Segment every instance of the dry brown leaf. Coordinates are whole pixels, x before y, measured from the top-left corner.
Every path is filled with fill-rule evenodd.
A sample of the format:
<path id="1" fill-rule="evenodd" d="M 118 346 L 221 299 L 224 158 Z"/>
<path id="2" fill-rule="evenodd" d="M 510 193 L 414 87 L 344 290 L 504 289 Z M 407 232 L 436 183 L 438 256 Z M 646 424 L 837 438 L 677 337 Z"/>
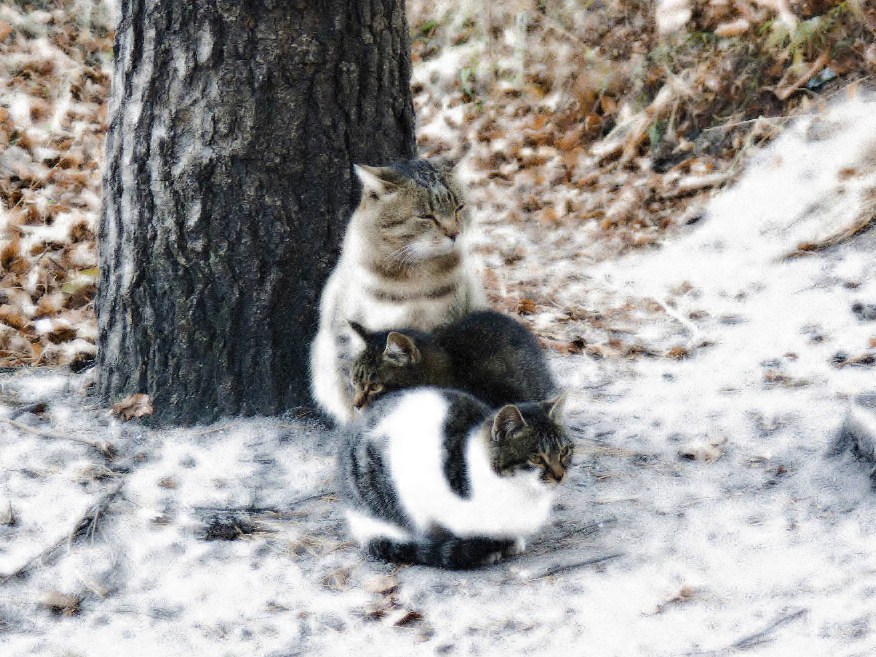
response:
<path id="1" fill-rule="evenodd" d="M 81 600 L 79 596 L 75 595 L 67 594 L 55 590 L 46 594 L 41 602 L 42 606 L 47 608 L 54 613 L 60 615 L 71 616 L 78 613 Z"/>
<path id="2" fill-rule="evenodd" d="M 709 463 L 716 461 L 723 455 L 723 451 L 719 447 L 726 441 L 720 440 L 711 442 L 699 441 L 694 441 L 682 447 L 678 450 L 678 454 L 682 459 L 693 460 Z"/>
<path id="3" fill-rule="evenodd" d="M 61 311 L 66 297 L 61 292 L 54 292 L 56 293 L 46 294 L 40 297 L 34 316 L 35 319 L 51 316 Z"/>
<path id="4" fill-rule="evenodd" d="M 365 590 L 370 593 L 379 594 L 387 594 L 393 592 L 398 588 L 399 582 L 396 577 L 390 575 L 386 576 L 378 576 L 368 582 L 365 586 Z"/>
<path id="5" fill-rule="evenodd" d="M 154 412 L 150 397 L 146 394 L 138 393 L 130 396 L 118 402 L 112 406 L 112 412 L 116 415 L 120 416 L 125 421 L 150 415 Z"/>
<path id="6" fill-rule="evenodd" d="M 337 591 L 342 591 L 346 589 L 351 572 L 350 568 L 345 567 L 341 567 L 323 577 L 321 581 L 323 587 L 330 590 Z"/>
<path id="7" fill-rule="evenodd" d="M 658 605 L 654 612 L 654 615 L 660 613 L 669 605 L 687 602 L 689 600 L 696 594 L 696 590 L 693 586 L 687 585 L 683 585 L 677 593 Z"/>
<path id="8" fill-rule="evenodd" d="M 518 315 L 530 315 L 535 313 L 537 309 L 537 303 L 531 299 L 523 298 L 518 301 L 516 310 Z"/>
<path id="9" fill-rule="evenodd" d="M 386 623 L 394 627 L 404 627 L 418 622 L 423 619 L 423 615 L 419 611 L 400 609 L 386 617 Z"/>
<path id="10" fill-rule="evenodd" d="M 732 37 L 739 36 L 745 33 L 750 29 L 751 25 L 749 21 L 743 18 L 741 18 L 734 21 L 723 23 L 717 26 L 714 32 L 715 35 L 721 37 Z"/>
<path id="11" fill-rule="evenodd" d="M 0 305 L 0 322 L 19 330 L 24 328 L 28 325 L 28 320 L 19 310 L 8 304 Z"/>

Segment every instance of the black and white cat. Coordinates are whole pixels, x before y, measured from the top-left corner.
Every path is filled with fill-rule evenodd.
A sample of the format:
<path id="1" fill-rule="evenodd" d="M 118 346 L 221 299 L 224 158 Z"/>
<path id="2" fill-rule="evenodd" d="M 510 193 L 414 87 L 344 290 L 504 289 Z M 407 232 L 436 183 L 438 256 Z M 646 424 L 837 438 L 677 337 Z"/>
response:
<path id="1" fill-rule="evenodd" d="M 354 321 L 350 324 L 365 346 L 353 362 L 351 369 L 351 381 L 353 389 L 353 405 L 359 409 L 390 391 L 419 386 L 436 386 L 460 389 L 472 394 L 492 408 L 508 403 L 545 399 L 555 393 L 557 389 L 543 352 L 535 337 L 521 324 L 511 317 L 495 311 L 476 311 L 457 321 L 428 333 L 408 328 L 371 332 Z"/>
<path id="2" fill-rule="evenodd" d="M 460 391 L 425 387 L 391 393 L 374 402 L 358 420 L 342 430 L 338 477 L 352 535 L 370 555 L 384 560 L 459 569 L 483 566 L 525 549 L 525 539 L 539 530 L 549 517 L 555 485 L 562 480 L 571 462 L 573 446 L 560 422 L 562 399 L 505 406 L 495 412 L 470 395 Z"/>

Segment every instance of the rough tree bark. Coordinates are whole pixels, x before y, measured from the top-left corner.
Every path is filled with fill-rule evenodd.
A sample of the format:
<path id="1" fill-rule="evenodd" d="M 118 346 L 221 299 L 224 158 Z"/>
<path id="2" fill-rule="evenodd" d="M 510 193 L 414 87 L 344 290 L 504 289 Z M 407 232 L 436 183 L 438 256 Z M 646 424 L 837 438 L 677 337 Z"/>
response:
<path id="1" fill-rule="evenodd" d="M 309 403 L 307 356 L 321 287 L 335 261 L 346 222 L 359 193 L 350 176 L 353 162 L 381 163 L 415 154 L 414 121 L 410 89 L 410 52 L 403 0 L 123 0 L 115 46 L 115 73 L 110 111 L 100 240 L 98 391 L 106 403 L 139 391 L 151 395 L 158 422 L 189 424 L 237 414 L 271 414 Z"/>

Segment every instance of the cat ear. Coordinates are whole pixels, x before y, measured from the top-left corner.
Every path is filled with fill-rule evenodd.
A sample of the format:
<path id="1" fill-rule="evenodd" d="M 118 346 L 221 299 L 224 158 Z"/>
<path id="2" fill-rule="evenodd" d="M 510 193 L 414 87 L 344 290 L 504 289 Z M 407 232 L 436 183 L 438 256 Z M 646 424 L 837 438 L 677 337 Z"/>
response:
<path id="1" fill-rule="evenodd" d="M 431 159 L 431 161 L 438 170 L 448 173 L 455 169 L 468 152 L 470 148 L 470 146 L 467 142 L 463 147 L 450 154 L 439 156 Z"/>
<path id="2" fill-rule="evenodd" d="M 421 354 L 415 343 L 410 337 L 397 332 L 390 332 L 387 337 L 386 346 L 384 353 L 384 357 L 391 362 L 398 365 L 404 366 L 418 363 L 421 358 Z"/>
<path id="3" fill-rule="evenodd" d="M 370 192 L 378 196 L 378 197 L 390 191 L 401 182 L 402 178 L 396 171 L 389 167 L 375 167 L 364 165 L 354 165 L 354 171 L 359 179 L 363 186 L 363 194 Z"/>
<path id="4" fill-rule="evenodd" d="M 569 390 L 564 390 L 554 398 L 543 401 L 539 403 L 543 410 L 548 414 L 548 418 L 553 422 L 557 424 L 561 424 L 566 402 L 569 396 Z"/>
<path id="5" fill-rule="evenodd" d="M 509 404 L 500 409 L 496 414 L 493 421 L 492 432 L 492 439 L 497 442 L 502 442 L 515 434 L 515 433 L 528 426 L 517 406 Z"/>

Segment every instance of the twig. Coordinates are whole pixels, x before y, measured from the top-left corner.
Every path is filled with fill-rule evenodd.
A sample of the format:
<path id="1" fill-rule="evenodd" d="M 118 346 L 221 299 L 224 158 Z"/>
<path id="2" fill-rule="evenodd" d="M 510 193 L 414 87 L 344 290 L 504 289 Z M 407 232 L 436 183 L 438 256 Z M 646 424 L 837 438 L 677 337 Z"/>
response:
<path id="1" fill-rule="evenodd" d="M 753 119 L 723 124 L 706 128 L 701 132 L 705 133 L 713 131 L 724 130 L 749 124 L 756 123 L 768 123 L 774 121 L 787 121 L 796 118 L 795 116 L 788 116 L 766 117 L 761 116 Z"/>
<path id="2" fill-rule="evenodd" d="M 745 650 L 758 644 L 763 642 L 770 634 L 780 627 L 797 619 L 808 613 L 807 609 L 800 609 L 792 613 L 781 617 L 774 621 L 765 628 L 758 632 L 743 638 L 735 642 L 731 647 L 737 650 Z"/>
<path id="3" fill-rule="evenodd" d="M 782 89 L 776 89 L 774 92 L 778 99 L 784 101 L 816 75 L 829 61 L 829 52 L 823 52 L 815 61 L 809 69 L 795 82 L 791 85 Z"/>
<path id="4" fill-rule="evenodd" d="M 607 561 L 624 556 L 624 553 L 612 553 L 610 554 L 602 555 L 584 560 L 565 564 L 560 564 L 550 567 L 539 573 L 528 578 L 528 582 L 552 576 L 559 573 L 601 563 Z"/>
<path id="5" fill-rule="evenodd" d="M 16 429 L 45 439 L 54 440 L 65 440 L 81 444 L 92 448 L 96 450 L 106 457 L 111 458 L 116 455 L 116 450 L 113 444 L 108 442 L 102 442 L 35 428 L 12 419 L 4 418 L 0 418 L 1 421 Z"/>
<path id="6" fill-rule="evenodd" d="M 790 252 L 783 257 L 786 259 L 798 258 L 808 254 L 823 251 L 838 245 L 867 231 L 876 226 L 876 212 L 870 215 L 873 210 L 872 204 L 868 204 L 865 209 L 865 216 L 857 221 L 847 228 L 816 242 L 806 242 L 800 243 L 794 251 Z"/>
<path id="7" fill-rule="evenodd" d="M 311 501 L 317 500 L 333 494 L 332 490 L 323 490 L 323 491 L 302 497 L 283 505 L 284 508 L 262 507 L 221 507 L 199 506 L 193 507 L 192 510 L 197 513 L 202 515 L 213 514 L 218 514 L 231 516 L 235 515 L 248 516 L 250 517 L 269 516 L 273 518 L 281 519 L 288 515 L 293 508 Z"/>
<path id="8" fill-rule="evenodd" d="M 52 558 L 54 554 L 66 544 L 71 545 L 77 537 L 82 536 L 93 538 L 99 518 L 105 511 L 121 490 L 124 482 L 121 482 L 104 494 L 84 512 L 70 532 L 63 536 L 47 548 L 38 553 L 13 571 L 4 575 L 0 575 L 0 585 L 4 584 L 9 580 L 20 576 L 29 570 L 36 564 Z"/>
<path id="9" fill-rule="evenodd" d="M 696 339 L 700 334 L 698 327 L 691 321 L 669 306 L 667 302 L 658 297 L 652 297 L 652 300 L 656 302 L 667 315 L 678 322 L 681 325 L 690 333 L 692 341 Z"/>
<path id="10" fill-rule="evenodd" d="M 593 47 L 591 44 L 573 34 L 564 28 L 555 20 L 546 16 L 542 16 L 541 19 L 543 21 L 545 29 L 551 30 L 568 39 L 584 47 L 589 50 Z"/>
<path id="11" fill-rule="evenodd" d="M 730 653 L 747 650 L 760 644 L 766 641 L 773 632 L 785 625 L 800 618 L 808 613 L 808 609 L 799 609 L 797 611 L 781 616 L 761 630 L 757 632 L 739 639 L 729 646 L 721 649 L 709 651 L 698 651 L 686 653 L 684 657 L 719 657 Z"/>

